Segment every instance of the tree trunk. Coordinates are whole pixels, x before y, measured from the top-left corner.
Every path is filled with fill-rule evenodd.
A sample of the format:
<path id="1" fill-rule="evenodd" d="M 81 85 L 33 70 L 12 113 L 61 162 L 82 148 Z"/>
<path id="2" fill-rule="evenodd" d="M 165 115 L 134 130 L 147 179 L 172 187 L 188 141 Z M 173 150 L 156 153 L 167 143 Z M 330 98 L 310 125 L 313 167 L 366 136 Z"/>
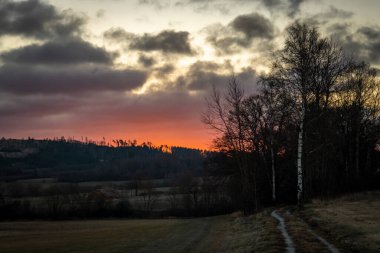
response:
<path id="1" fill-rule="evenodd" d="M 355 173 L 358 180 L 360 176 L 360 123 L 357 123 L 357 126 L 355 136 Z"/>
<path id="2" fill-rule="evenodd" d="M 303 159 L 302 161 L 303 155 L 303 144 L 304 126 L 305 110 L 305 106 L 303 102 L 302 104 L 301 115 L 301 119 L 299 132 L 298 141 L 297 165 L 297 198 L 298 206 L 302 205 L 303 185 L 303 167 L 302 169 L 303 163 Z"/>
<path id="3" fill-rule="evenodd" d="M 276 200 L 276 181 L 275 164 L 274 152 L 273 145 L 273 138 L 272 135 L 270 141 L 271 149 L 270 147 L 271 153 L 271 160 L 272 178 L 272 199 L 275 204 Z"/>

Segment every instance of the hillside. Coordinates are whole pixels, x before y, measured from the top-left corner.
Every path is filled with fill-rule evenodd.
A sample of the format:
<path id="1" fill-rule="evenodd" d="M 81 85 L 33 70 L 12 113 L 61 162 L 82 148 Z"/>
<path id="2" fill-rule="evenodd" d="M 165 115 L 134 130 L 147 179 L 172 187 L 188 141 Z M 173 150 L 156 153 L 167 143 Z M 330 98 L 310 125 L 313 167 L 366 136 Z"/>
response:
<path id="1" fill-rule="evenodd" d="M 119 140 L 115 141 L 116 146 L 110 146 L 103 143 L 97 144 L 90 142 L 82 142 L 62 139 L 56 140 L 38 140 L 30 139 L 26 140 L 4 139 L 0 139 L 0 181 L 11 181 L 24 179 L 45 178 L 54 178 L 60 181 L 69 182 L 92 181 L 115 180 L 123 180 L 130 179 L 136 176 L 143 176 L 149 178 L 162 178 L 185 171 L 191 171 L 195 174 L 200 171 L 204 157 L 204 151 L 179 147 L 158 146 L 154 146 L 148 143 L 137 144 L 136 142 Z"/>

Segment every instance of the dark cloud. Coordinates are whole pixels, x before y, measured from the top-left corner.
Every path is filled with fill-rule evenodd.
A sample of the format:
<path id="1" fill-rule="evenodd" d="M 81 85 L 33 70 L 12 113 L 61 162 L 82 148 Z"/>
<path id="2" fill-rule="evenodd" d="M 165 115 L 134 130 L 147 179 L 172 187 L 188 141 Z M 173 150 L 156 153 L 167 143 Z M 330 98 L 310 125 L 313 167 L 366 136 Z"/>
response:
<path id="1" fill-rule="evenodd" d="M 149 34 L 145 34 L 142 36 L 136 38 L 131 42 L 130 47 L 134 49 L 145 51 L 161 51 L 165 53 L 188 54 L 194 54 L 190 44 L 189 39 L 189 33 L 184 31 L 179 31 L 179 32 L 171 30 L 165 30 L 155 35 Z"/>
<path id="2" fill-rule="evenodd" d="M 293 17 L 299 12 L 301 4 L 309 0 L 255 0 L 258 1 L 268 9 L 273 12 L 285 12 L 289 17 Z"/>
<path id="3" fill-rule="evenodd" d="M 378 39 L 377 41 L 370 44 L 368 48 L 369 52 L 369 60 L 374 63 L 379 64 L 380 62 L 380 42 Z"/>
<path id="4" fill-rule="evenodd" d="M 237 73 L 233 72 L 231 67 L 228 62 L 222 65 L 211 62 L 198 61 L 191 66 L 185 75 L 179 77 L 176 81 L 176 85 L 183 88 L 189 90 L 202 91 L 208 91 L 212 85 L 221 88 L 223 88 L 227 86 L 233 75 L 241 82 L 243 86 L 248 87 L 254 87 L 257 82 L 256 72 L 250 68 L 243 69 L 243 70 Z"/>
<path id="5" fill-rule="evenodd" d="M 251 45 L 251 41 L 242 36 L 238 35 L 234 30 L 227 26 L 227 27 L 220 24 L 215 24 L 205 28 L 204 31 L 206 34 L 206 40 L 216 49 L 219 54 L 229 54 L 237 52 L 241 50 L 241 48 L 246 48 Z"/>
<path id="6" fill-rule="evenodd" d="M 82 27 L 85 22 L 85 18 L 79 16 L 68 10 L 59 13 L 56 8 L 49 4 L 36 0 L 20 1 L 0 0 L 0 35 L 21 35 L 29 37 L 44 38 L 70 36 L 80 34 Z"/>
<path id="7" fill-rule="evenodd" d="M 358 29 L 357 33 L 362 35 L 365 39 L 365 43 L 364 44 L 365 50 L 367 50 L 367 55 L 370 62 L 378 64 L 380 63 L 380 27 L 376 26 L 370 27 L 366 26 Z"/>
<path id="8" fill-rule="evenodd" d="M 204 31 L 207 35 L 207 41 L 211 44 L 222 54 L 226 54 L 238 52 L 243 48 L 247 48 L 251 47 L 253 42 L 257 42 L 259 45 L 263 40 L 268 46 L 270 41 L 274 38 L 274 25 L 267 18 L 256 13 L 250 13 L 252 14 L 239 15 L 226 26 L 219 24 L 212 25 L 204 29 Z"/>
<path id="9" fill-rule="evenodd" d="M 338 23 L 328 27 L 327 29 L 330 33 L 334 40 L 336 40 L 345 50 L 345 52 L 351 54 L 356 57 L 360 59 L 368 62 L 372 64 L 380 64 L 380 27 L 376 26 L 365 26 L 355 29 L 349 24 L 342 24 Z"/>
<path id="10" fill-rule="evenodd" d="M 114 27 L 104 32 L 104 37 L 109 40 L 119 42 L 126 42 L 136 37 L 133 33 L 129 33 L 127 32 L 122 28 L 118 27 Z"/>
<path id="11" fill-rule="evenodd" d="M 329 10 L 323 13 L 317 14 L 316 18 L 325 20 L 332 19 L 345 19 L 350 18 L 352 17 L 354 13 L 353 12 L 349 12 L 341 9 L 339 9 L 333 6 L 330 6 Z"/>
<path id="12" fill-rule="evenodd" d="M 162 9 L 166 8 L 170 6 L 170 1 L 166 0 L 139 0 L 138 3 L 142 5 L 149 5 L 153 6 L 157 9 Z"/>
<path id="13" fill-rule="evenodd" d="M 287 6 L 289 6 L 288 9 L 289 7 L 288 15 L 292 17 L 296 15 L 294 14 L 297 14 L 300 8 L 300 5 L 304 2 L 306 1 L 304 0 L 287 0 L 289 5 Z"/>
<path id="14" fill-rule="evenodd" d="M 218 10 L 222 13 L 229 9 L 232 6 L 238 4 L 249 4 L 257 2 L 261 4 L 271 11 L 274 12 L 285 12 L 288 16 L 293 17 L 299 12 L 300 7 L 302 3 L 309 0 L 232 0 L 228 1 L 222 0 L 180 0 L 176 2 L 176 6 L 196 5 L 197 6 L 196 10 Z M 149 2 L 152 4 L 160 1 L 154 0 L 141 0 L 145 2 Z"/>
<path id="15" fill-rule="evenodd" d="M 265 38 L 269 39 L 273 38 L 274 30 L 273 24 L 268 19 L 263 16 L 256 13 L 251 13 L 253 14 L 243 15 L 237 16 L 230 24 L 235 30 L 243 33 L 248 40 L 256 38 Z"/>
<path id="16" fill-rule="evenodd" d="M 273 8 L 279 6 L 281 4 L 281 0 L 261 0 L 261 1 L 263 4 L 264 5 L 269 8 Z"/>
<path id="17" fill-rule="evenodd" d="M 141 54 L 139 57 L 138 62 L 145 67 L 148 68 L 152 66 L 156 63 L 156 60 L 152 57 L 151 57 Z"/>
<path id="18" fill-rule="evenodd" d="M 225 84 L 227 79 L 226 75 L 220 75 L 215 72 L 221 67 L 217 64 L 212 62 L 207 62 L 199 61 L 191 65 L 185 76 L 180 76 L 176 81 L 176 85 L 183 88 L 190 90 L 206 90 L 213 85 L 218 85 Z"/>
<path id="19" fill-rule="evenodd" d="M 244 5 L 256 4 L 258 3 L 265 7 L 273 13 L 284 13 L 290 17 L 294 17 L 299 11 L 302 4 L 303 3 L 311 0 L 178 0 L 174 1 L 166 0 L 139 0 L 139 4 L 148 5 L 152 6 L 159 10 L 160 10 L 174 6 L 177 7 L 187 8 L 189 7 L 193 8 L 195 12 L 210 11 L 217 11 L 223 14 L 229 13 L 231 8 L 237 5 L 235 4 Z"/>
<path id="20" fill-rule="evenodd" d="M 69 96 L 55 95 L 46 96 L 38 95 L 31 95 L 23 96 L 7 94 L 0 99 L 3 101 L 3 106 L 0 106 L 0 115 L 3 117 L 9 117 L 17 119 L 21 117 L 41 117 L 49 115 L 55 115 L 67 112 L 80 106 L 80 102 L 75 98 Z"/>
<path id="21" fill-rule="evenodd" d="M 347 36 L 350 32 L 350 24 L 346 23 L 335 23 L 327 27 L 326 28 L 328 33 L 336 40 L 338 40 L 345 36 Z"/>
<path id="22" fill-rule="evenodd" d="M 165 76 L 172 73 L 175 70 L 175 66 L 171 64 L 166 64 L 160 67 L 155 68 L 156 73 L 159 75 L 159 78 L 164 79 L 165 79 Z"/>
<path id="23" fill-rule="evenodd" d="M 146 73 L 141 71 L 125 69 L 126 70 L 115 70 L 102 66 L 81 66 L 80 68 L 73 66 L 69 66 L 57 68 L 36 66 L 7 64 L 0 68 L 0 91 L 16 94 L 73 94 L 92 93 L 102 91 L 128 91 L 143 85 L 147 77 Z"/>
<path id="24" fill-rule="evenodd" d="M 363 35 L 369 40 L 380 40 L 380 29 L 379 27 L 375 27 L 365 26 L 358 29 L 358 32 Z"/>
<path id="25" fill-rule="evenodd" d="M 125 45 L 125 47 L 131 49 L 136 50 L 147 51 L 145 52 L 154 51 L 160 51 L 166 53 L 181 54 L 190 55 L 194 54 L 190 41 L 190 35 L 188 32 L 184 31 L 164 30 L 156 34 L 147 33 L 143 35 L 140 35 L 127 32 L 121 28 L 111 28 L 104 33 L 104 37 L 110 41 Z"/>
<path id="26" fill-rule="evenodd" d="M 354 13 L 339 9 L 333 6 L 330 6 L 326 11 L 318 13 L 309 17 L 304 18 L 302 21 L 311 25 L 316 26 L 326 25 L 326 24 L 332 22 L 330 21 L 335 21 L 339 19 L 348 19 L 352 17 Z"/>
<path id="27" fill-rule="evenodd" d="M 51 41 L 41 45 L 34 44 L 3 53 L 0 57 L 6 62 L 29 64 L 65 64 L 88 63 L 99 63 L 108 64 L 112 62 L 112 55 L 102 48 L 96 47 L 89 43 L 82 40 L 82 39 L 77 38 L 63 41 Z"/>
<path id="28" fill-rule="evenodd" d="M 220 0 L 179 0 L 181 1 L 176 1 L 174 5 L 178 7 L 181 7 L 186 8 L 190 5 L 194 10 L 197 13 L 205 11 L 209 11 L 211 10 L 215 12 L 216 11 L 222 14 L 222 15 L 227 14 L 230 12 L 232 1 L 231 2 Z M 233 2 L 249 2 L 246 0 L 236 0 Z"/>

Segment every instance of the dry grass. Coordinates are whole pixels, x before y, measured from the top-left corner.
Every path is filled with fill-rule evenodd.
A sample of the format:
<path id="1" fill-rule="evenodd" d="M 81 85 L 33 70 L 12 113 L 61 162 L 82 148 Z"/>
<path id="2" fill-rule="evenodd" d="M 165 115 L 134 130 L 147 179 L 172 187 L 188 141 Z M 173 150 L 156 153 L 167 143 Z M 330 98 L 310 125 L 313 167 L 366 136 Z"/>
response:
<path id="1" fill-rule="evenodd" d="M 293 215 L 288 212 L 282 212 L 282 216 L 284 217 L 287 227 L 288 232 L 294 241 L 295 246 L 297 252 L 302 253 L 316 253 L 314 252 L 323 253 L 330 253 L 327 247 L 320 242 L 312 233 L 308 224 L 298 217 Z"/>
<path id="2" fill-rule="evenodd" d="M 344 249 L 349 252 L 367 252 L 371 253 L 380 252 L 380 192 L 370 192 L 368 193 L 363 193 L 350 195 L 340 198 L 328 201 L 315 201 L 311 204 L 307 206 L 303 214 L 310 224 L 316 227 L 320 230 L 328 234 L 333 238 L 335 238 Z"/>
<path id="3" fill-rule="evenodd" d="M 255 247 L 255 252 L 275 253 L 284 252 L 285 244 L 284 240 L 282 236 L 277 228 L 277 221 L 273 219 L 270 215 L 270 211 L 267 210 L 263 212 L 256 215 L 256 219 L 258 223 L 257 229 L 258 233 L 256 240 Z"/>
<path id="4" fill-rule="evenodd" d="M 165 234 L 179 226 L 178 221 L 125 221 L 114 220 L 110 221 L 80 221 L 58 222 L 18 222 L 0 223 L 0 252 L 4 253 L 9 252 L 84 252 L 133 252 L 144 245 L 147 240 L 153 241 L 158 239 Z"/>
<path id="5" fill-rule="evenodd" d="M 0 253 L 7 253 L 23 252 L 38 253 L 51 252 L 60 253 L 74 253 L 78 252 L 105 253 L 129 252 L 138 253 L 162 252 L 169 253 L 201 253 L 224 252 L 241 253 L 245 252 L 270 253 L 283 252 L 283 240 L 276 227 L 276 223 L 270 216 L 267 211 L 250 217 L 223 216 L 206 218 L 190 219 L 131 220 L 70 221 L 58 222 L 37 221 L 29 222 L 6 222 L 0 223 Z"/>

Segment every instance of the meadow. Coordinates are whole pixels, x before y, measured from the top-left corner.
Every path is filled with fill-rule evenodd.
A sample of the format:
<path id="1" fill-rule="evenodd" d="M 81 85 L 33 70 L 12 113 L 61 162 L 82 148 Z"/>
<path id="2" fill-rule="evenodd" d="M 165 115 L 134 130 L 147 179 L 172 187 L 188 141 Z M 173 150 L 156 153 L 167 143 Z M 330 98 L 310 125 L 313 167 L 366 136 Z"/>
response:
<path id="1" fill-rule="evenodd" d="M 265 209 L 255 215 L 245 216 L 238 212 L 228 215 L 210 217 L 181 219 L 177 218 L 153 219 L 110 219 L 88 220 L 50 221 L 32 221 L 0 222 L 0 252 L 5 253 L 25 252 L 36 253 L 53 252 L 62 253 L 103 252 L 117 253 L 142 252 L 146 253 L 155 252 L 197 253 L 216 252 L 246 252 L 271 253 L 284 252 L 286 246 L 278 227 L 278 223 L 270 214 L 275 209 L 284 219 L 287 230 L 294 243 L 297 252 L 331 252 L 316 236 L 320 236 L 342 252 L 367 252 L 374 253 L 380 251 L 380 219 L 378 212 L 380 205 L 380 192 L 370 192 L 343 196 L 331 201 L 321 200 L 315 200 L 311 203 L 306 205 L 302 211 L 298 211 L 291 206 L 284 206 L 273 209 Z"/>
<path id="2" fill-rule="evenodd" d="M 270 222 L 275 233 L 275 222 L 266 216 L 257 219 L 253 217 L 235 217 L 231 215 L 226 215 L 206 218 L 186 219 L 154 219 L 132 220 L 99 220 L 77 221 L 53 221 L 4 222 L 0 223 L 0 252 L 4 253 L 27 252 L 34 253 L 55 252 L 59 253 L 70 252 L 102 252 L 126 252 L 142 252 L 146 253 L 153 252 L 181 252 L 185 253 L 198 252 L 250 252 L 258 247 L 270 249 L 270 245 L 280 244 L 277 248 L 281 249 L 281 243 L 276 242 L 278 238 L 269 237 L 264 240 L 258 240 L 263 234 L 264 222 Z"/>
<path id="3" fill-rule="evenodd" d="M 308 205 L 302 215 L 308 223 L 326 235 L 340 244 L 341 248 L 348 252 L 360 252 L 373 253 L 380 252 L 380 192 L 366 192 L 346 195 L 342 197 L 329 200 L 316 200 L 312 203 Z"/>

